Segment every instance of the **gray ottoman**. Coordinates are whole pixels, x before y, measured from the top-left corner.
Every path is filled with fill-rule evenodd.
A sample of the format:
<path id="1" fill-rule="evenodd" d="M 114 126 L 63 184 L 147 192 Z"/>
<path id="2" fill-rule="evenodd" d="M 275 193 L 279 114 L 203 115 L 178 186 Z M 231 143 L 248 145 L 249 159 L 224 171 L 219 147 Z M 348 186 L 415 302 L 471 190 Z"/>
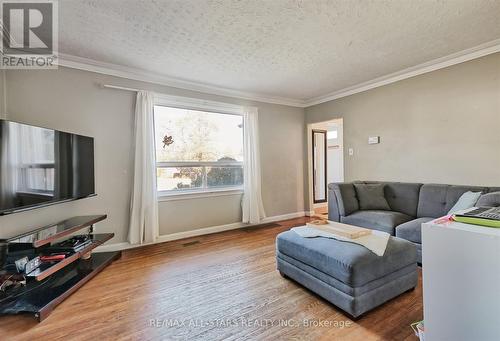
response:
<path id="1" fill-rule="evenodd" d="M 355 318 L 391 299 L 415 287 L 418 281 L 416 248 L 412 243 L 402 239 L 391 237 L 388 243 L 384 256 L 380 257 L 360 245 L 326 238 L 304 238 L 292 231 L 287 231 L 277 235 L 277 268 L 282 275 L 292 279 L 329 301 Z"/>

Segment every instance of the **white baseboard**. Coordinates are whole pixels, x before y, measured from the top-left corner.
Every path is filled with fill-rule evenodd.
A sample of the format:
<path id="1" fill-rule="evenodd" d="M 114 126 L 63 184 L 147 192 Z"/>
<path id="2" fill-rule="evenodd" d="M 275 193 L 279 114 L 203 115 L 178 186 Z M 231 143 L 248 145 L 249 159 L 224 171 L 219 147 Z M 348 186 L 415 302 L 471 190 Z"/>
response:
<path id="1" fill-rule="evenodd" d="M 116 243 L 112 244 L 102 245 L 94 249 L 93 252 L 109 252 L 122 250 L 129 249 L 135 247 L 135 245 L 131 245 L 130 243 L 126 242 L 122 242 L 120 243 Z M 141 245 L 136 245 L 139 246 L 143 246 Z"/>
<path id="2" fill-rule="evenodd" d="M 245 224 L 241 222 L 235 223 L 216 226 L 197 229 L 183 232 L 179 232 L 171 234 L 158 236 L 157 243 L 182 239 L 203 235 L 227 231 L 244 227 L 251 225 L 249 224 Z"/>
<path id="3" fill-rule="evenodd" d="M 240 222 L 235 223 L 216 226 L 197 229 L 189 231 L 173 233 L 174 234 L 163 235 L 159 236 L 155 242 L 144 244 L 131 244 L 127 242 L 116 243 L 107 245 L 103 245 L 96 248 L 94 252 L 106 252 L 124 250 L 154 244 L 182 239 L 226 231 L 253 226 L 259 224 L 247 224 Z M 305 216 L 311 212 L 305 212 L 297 212 L 276 216 L 268 217 L 264 218 L 260 224 L 292 219 Z"/>
<path id="4" fill-rule="evenodd" d="M 302 211 L 300 212 L 296 212 L 282 215 L 269 217 L 264 218 L 261 223 L 267 223 L 285 220 L 297 218 L 302 217 L 306 215 L 306 212 Z"/>

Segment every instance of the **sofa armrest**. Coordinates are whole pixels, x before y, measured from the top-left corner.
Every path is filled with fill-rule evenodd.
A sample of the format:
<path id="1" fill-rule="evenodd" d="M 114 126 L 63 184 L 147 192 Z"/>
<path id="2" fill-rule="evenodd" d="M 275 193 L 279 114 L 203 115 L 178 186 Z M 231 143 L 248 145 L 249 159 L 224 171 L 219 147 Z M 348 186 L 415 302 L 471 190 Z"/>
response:
<path id="1" fill-rule="evenodd" d="M 328 214 L 329 220 L 336 221 L 340 221 L 340 218 L 351 214 L 359 210 L 359 204 L 356 195 L 355 189 L 352 183 L 333 183 L 328 185 Z"/>
<path id="2" fill-rule="evenodd" d="M 333 221 L 340 222 L 340 214 L 339 207 L 337 199 L 337 197 L 334 190 L 330 188 L 329 187 L 328 194 L 328 220 Z"/>

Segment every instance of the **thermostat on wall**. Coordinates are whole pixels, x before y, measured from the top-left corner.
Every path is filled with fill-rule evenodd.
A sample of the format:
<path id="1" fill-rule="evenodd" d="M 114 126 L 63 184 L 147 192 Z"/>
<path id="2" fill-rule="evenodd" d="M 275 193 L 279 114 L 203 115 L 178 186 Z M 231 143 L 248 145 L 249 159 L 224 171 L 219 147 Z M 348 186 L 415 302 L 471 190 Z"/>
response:
<path id="1" fill-rule="evenodd" d="M 368 144 L 379 144 L 380 142 L 380 136 L 375 136 L 373 137 L 369 137 L 368 140 Z"/>

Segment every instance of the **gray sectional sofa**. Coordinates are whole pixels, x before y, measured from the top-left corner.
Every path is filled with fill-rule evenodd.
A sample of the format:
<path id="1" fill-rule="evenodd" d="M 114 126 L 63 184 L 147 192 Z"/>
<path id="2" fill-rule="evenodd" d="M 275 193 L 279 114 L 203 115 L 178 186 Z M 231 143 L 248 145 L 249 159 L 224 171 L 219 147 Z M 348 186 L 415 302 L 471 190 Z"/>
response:
<path id="1" fill-rule="evenodd" d="M 328 197 L 328 212 L 329 220 L 342 222 L 348 224 L 384 231 L 396 236 L 407 240 L 415 244 L 417 248 L 419 264 L 421 261 L 421 224 L 442 216 L 446 215 L 458 200 L 462 194 L 468 191 L 487 193 L 491 193 L 480 198 L 477 206 L 500 206 L 500 187 L 456 186 L 458 185 L 385 182 L 358 181 L 351 183 L 337 183 L 329 184 Z M 360 204 L 354 184 L 375 184 L 377 183 L 383 184 L 384 197 L 389 205 L 388 209 L 382 210 L 366 210 L 360 209 Z"/>

